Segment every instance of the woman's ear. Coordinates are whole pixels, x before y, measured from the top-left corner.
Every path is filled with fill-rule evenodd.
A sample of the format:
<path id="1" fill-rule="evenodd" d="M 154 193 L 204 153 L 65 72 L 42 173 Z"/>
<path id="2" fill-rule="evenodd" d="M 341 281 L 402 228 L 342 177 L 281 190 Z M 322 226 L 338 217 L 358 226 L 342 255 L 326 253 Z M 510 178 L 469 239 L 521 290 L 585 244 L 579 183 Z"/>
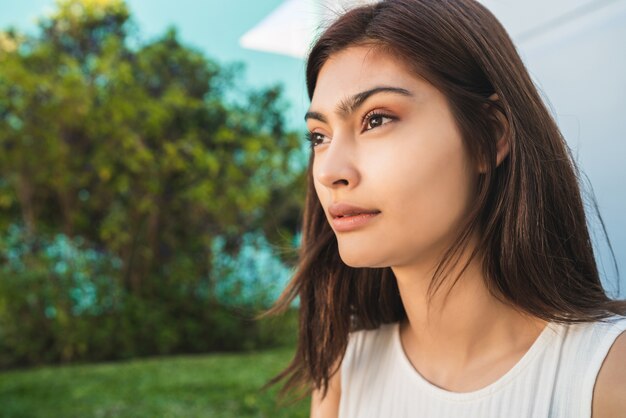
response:
<path id="1" fill-rule="evenodd" d="M 490 117 L 494 119 L 496 136 L 496 168 L 500 165 L 504 159 L 508 156 L 510 148 L 510 140 L 509 142 L 510 133 L 509 124 L 499 105 L 499 96 L 495 93 L 488 98 L 494 104 L 488 104 L 487 107 L 488 107 L 487 111 L 490 112 Z M 486 173 L 488 167 L 485 161 L 481 161 L 479 164 L 479 172 L 483 174 Z"/>

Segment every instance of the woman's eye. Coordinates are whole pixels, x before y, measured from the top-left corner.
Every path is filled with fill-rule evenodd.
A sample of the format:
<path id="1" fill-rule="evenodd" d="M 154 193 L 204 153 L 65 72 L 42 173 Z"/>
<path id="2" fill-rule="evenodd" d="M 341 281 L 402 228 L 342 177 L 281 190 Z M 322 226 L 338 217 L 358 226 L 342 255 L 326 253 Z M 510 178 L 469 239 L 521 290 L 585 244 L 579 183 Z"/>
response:
<path id="1" fill-rule="evenodd" d="M 383 125 L 390 122 L 394 120 L 391 116 L 382 114 L 373 114 L 366 117 L 366 121 L 364 130 L 370 130 Z"/>
<path id="2" fill-rule="evenodd" d="M 325 138 L 326 137 L 322 134 L 317 132 L 309 132 L 306 134 L 306 138 L 310 143 L 311 147 L 314 147 L 323 143 Z"/>

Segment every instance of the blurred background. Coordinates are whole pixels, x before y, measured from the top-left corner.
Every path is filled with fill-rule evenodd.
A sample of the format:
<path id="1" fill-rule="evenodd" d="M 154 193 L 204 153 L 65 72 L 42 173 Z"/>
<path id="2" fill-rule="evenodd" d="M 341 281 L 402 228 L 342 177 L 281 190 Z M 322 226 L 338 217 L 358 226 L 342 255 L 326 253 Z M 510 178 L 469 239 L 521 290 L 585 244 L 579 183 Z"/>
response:
<path id="1" fill-rule="evenodd" d="M 0 416 L 105 416 L 294 417 L 307 415 L 308 401 L 278 407 L 274 391 L 259 392 L 259 387 L 289 362 L 295 338 L 295 312 L 255 322 L 254 316 L 270 306 L 288 281 L 296 258 L 308 151 L 305 145 L 303 116 L 309 103 L 304 85 L 304 57 L 316 30 L 343 8 L 368 1 L 317 0 L 199 1 L 185 0 L 0 0 L 0 406 Z M 508 29 L 578 160 L 603 281 L 613 296 L 625 297 L 626 249 L 626 198 L 622 182 L 626 177 L 626 75 L 626 0 L 563 0 L 543 1 L 483 0 Z M 603 224 L 613 247 L 605 239 Z"/>

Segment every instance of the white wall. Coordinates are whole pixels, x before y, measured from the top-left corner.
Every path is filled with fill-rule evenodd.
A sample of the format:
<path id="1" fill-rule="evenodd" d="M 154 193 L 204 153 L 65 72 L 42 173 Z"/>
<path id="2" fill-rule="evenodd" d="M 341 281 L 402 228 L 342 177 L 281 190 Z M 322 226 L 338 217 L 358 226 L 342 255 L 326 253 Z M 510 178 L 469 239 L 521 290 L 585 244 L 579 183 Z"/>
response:
<path id="1" fill-rule="evenodd" d="M 626 298 L 626 0 L 525 0 L 482 0 L 484 4 L 496 15 L 511 34 L 530 72 L 544 95 L 583 171 L 588 177 L 592 185 L 615 252 L 621 274 L 621 296 Z M 607 288 L 616 289 L 616 276 L 607 246 L 603 241 L 598 222 L 593 222 L 593 231 L 596 236 Z"/>

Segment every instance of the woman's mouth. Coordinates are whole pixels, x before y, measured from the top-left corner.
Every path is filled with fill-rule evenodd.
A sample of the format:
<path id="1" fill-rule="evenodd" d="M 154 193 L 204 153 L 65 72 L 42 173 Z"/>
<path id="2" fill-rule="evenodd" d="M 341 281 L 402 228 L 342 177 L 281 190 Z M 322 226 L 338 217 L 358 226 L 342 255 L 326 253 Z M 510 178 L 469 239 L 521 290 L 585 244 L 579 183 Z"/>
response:
<path id="1" fill-rule="evenodd" d="M 331 224 L 336 232 L 347 232 L 355 230 L 365 226 L 377 217 L 382 212 L 376 209 L 370 209 L 358 207 L 350 204 L 342 203 L 336 203 L 329 206 L 329 213 L 332 218 Z"/>

